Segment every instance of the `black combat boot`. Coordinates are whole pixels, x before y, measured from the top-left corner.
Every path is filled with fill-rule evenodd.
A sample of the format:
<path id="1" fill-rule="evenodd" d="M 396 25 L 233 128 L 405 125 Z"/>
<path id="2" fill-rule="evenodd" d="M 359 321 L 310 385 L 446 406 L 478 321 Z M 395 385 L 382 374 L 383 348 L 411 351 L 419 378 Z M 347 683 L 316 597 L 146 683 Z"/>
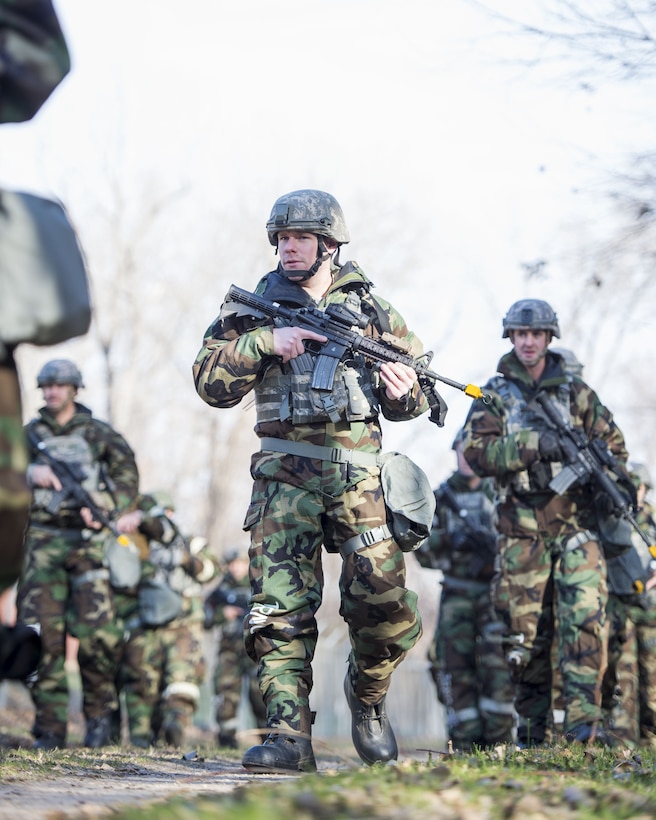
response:
<path id="1" fill-rule="evenodd" d="M 61 749 L 65 748 L 66 744 L 64 737 L 54 732 L 47 731 L 40 734 L 33 743 L 32 748 L 36 750 L 48 750 Z"/>
<path id="2" fill-rule="evenodd" d="M 103 716 L 92 718 L 87 722 L 87 728 L 83 744 L 86 748 L 99 748 L 112 745 L 112 720 L 110 715 L 103 715 Z"/>
<path id="3" fill-rule="evenodd" d="M 370 765 L 379 762 L 384 762 L 397 759 L 398 749 L 394 733 L 385 711 L 385 697 L 378 703 L 373 705 L 365 704 L 356 697 L 347 672 L 344 682 L 344 689 L 348 705 L 352 714 L 352 739 L 356 750 L 363 761 Z"/>
<path id="4" fill-rule="evenodd" d="M 257 773 L 313 772 L 317 770 L 317 767 L 310 739 L 275 733 L 271 733 L 264 741 L 262 745 L 252 747 L 247 750 L 242 761 L 244 768 Z"/>

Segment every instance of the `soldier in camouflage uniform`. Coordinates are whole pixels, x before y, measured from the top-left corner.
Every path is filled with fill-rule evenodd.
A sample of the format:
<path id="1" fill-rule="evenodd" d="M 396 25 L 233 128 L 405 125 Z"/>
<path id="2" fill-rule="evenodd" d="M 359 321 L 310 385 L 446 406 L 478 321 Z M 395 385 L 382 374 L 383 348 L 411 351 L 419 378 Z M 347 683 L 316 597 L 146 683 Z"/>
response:
<path id="1" fill-rule="evenodd" d="M 515 706 L 519 717 L 518 745 L 536 745 L 546 740 L 551 716 L 552 681 L 551 648 L 555 640 L 563 687 L 565 738 L 586 743 L 595 739 L 601 718 L 601 685 L 607 662 L 606 566 L 597 531 L 596 505 L 608 509 L 608 502 L 590 483 L 573 485 L 564 495 L 555 495 L 548 485 L 565 458 L 557 435 L 546 425 L 533 398 L 542 390 L 555 402 L 571 425 L 582 430 L 587 438 L 599 437 L 622 462 L 626 461 L 625 441 L 612 416 L 589 386 L 566 371 L 562 357 L 547 350 L 553 336 L 561 336 L 556 315 L 547 302 L 531 299 L 513 303 L 503 322 L 503 337 L 511 340 L 514 349 L 499 360 L 498 374 L 486 385 L 493 401 L 476 400 L 472 405 L 465 428 L 465 457 L 476 473 L 495 477 L 498 492 L 499 568 L 493 583 L 494 604 L 506 627 L 507 655 L 516 688 Z M 633 488 L 626 474 L 627 493 Z"/>
<path id="2" fill-rule="evenodd" d="M 611 594 L 609 598 L 609 619 L 611 623 L 611 639 L 609 643 L 609 667 L 605 682 L 604 700 L 608 710 L 607 725 L 613 736 L 634 745 L 640 744 L 656 747 L 656 574 L 653 561 L 647 561 L 652 573 L 638 602 L 635 595 L 627 598 Z M 649 537 L 651 544 L 656 544 L 656 510 L 645 498 L 654 485 L 646 465 L 632 462 L 628 467 L 638 486 L 637 494 L 638 508 L 636 519 L 642 531 Z M 637 531 L 631 535 L 636 550 L 644 554 L 645 546 Z"/>
<path id="3" fill-rule="evenodd" d="M 142 575 L 137 594 L 138 603 L 133 617 L 127 620 L 128 637 L 121 665 L 120 687 L 124 694 L 131 744 L 145 748 L 161 739 L 169 745 L 180 747 L 200 701 L 200 690 L 206 671 L 202 645 L 204 617 L 202 587 L 218 574 L 218 564 L 209 552 L 206 539 L 199 537 L 184 539 L 174 520 L 174 505 L 168 494 L 160 493 L 143 497 L 138 510 L 125 516 L 121 523 L 126 532 L 140 532 L 147 537 L 149 544 L 148 557 L 142 564 Z"/>
<path id="4" fill-rule="evenodd" d="M 196 388 L 201 398 L 214 407 L 233 407 L 254 389 L 257 414 L 256 430 L 262 449 L 252 457 L 253 493 L 243 528 L 251 533 L 250 570 L 252 601 L 246 629 L 247 651 L 257 663 L 270 732 L 263 744 L 247 750 L 242 765 L 255 772 L 316 769 L 311 740 L 312 661 L 317 639 L 316 612 L 322 600 L 321 545 L 343 556 L 340 612 L 349 626 L 351 648 L 344 690 L 352 715 L 352 736 L 357 752 L 366 763 L 396 759 L 399 750 L 384 706 L 392 673 L 419 638 L 421 630 L 414 593 L 406 589 L 404 557 L 389 528 L 380 479 L 381 413 L 393 422 L 412 418 L 429 409 L 412 369 L 397 362 L 370 369 L 358 353 L 338 367 L 331 392 L 313 390 L 310 385 L 315 356 L 305 349 L 305 342 L 323 343 L 325 336 L 280 322 L 254 319 L 236 305 L 225 302 L 218 318 L 208 329 L 193 368 Z M 278 198 L 266 226 L 270 242 L 280 254 L 280 265 L 256 285 L 257 294 L 290 306 L 344 304 L 372 319 L 363 333 L 379 338 L 386 331 L 408 342 L 414 355 L 421 355 L 420 343 L 391 304 L 371 294 L 372 284 L 356 263 L 338 264 L 338 248 L 350 240 L 340 205 L 329 193 L 303 189 Z"/>
<path id="5" fill-rule="evenodd" d="M 257 667 L 245 650 L 243 635 L 243 622 L 249 608 L 250 595 L 249 564 L 247 553 L 234 549 L 224 556 L 225 572 L 220 582 L 207 597 L 205 603 L 205 629 L 220 626 L 217 658 L 214 674 L 213 685 L 216 701 L 216 719 L 218 726 L 218 746 L 228 748 L 238 749 L 237 734 L 237 721 L 242 691 L 242 681 L 246 681 L 249 701 L 258 729 L 266 727 L 266 711 L 257 679 Z"/>
<path id="6" fill-rule="evenodd" d="M 0 123 L 24 122 L 32 118 L 70 70 L 70 61 L 66 43 L 50 0 L 0 0 Z M 0 594 L 18 579 L 22 565 L 24 531 L 27 524 L 31 494 L 25 477 L 29 459 L 23 429 L 20 389 L 13 347 L 2 344 L 2 331 L 0 327 L 0 531 L 2 535 L 2 549 L 0 553 Z"/>
<path id="7" fill-rule="evenodd" d="M 40 624 L 43 649 L 37 680 L 31 691 L 36 710 L 34 727 L 35 747 L 47 749 L 65 746 L 67 725 L 68 690 L 64 665 L 66 631 L 79 639 L 78 657 L 83 687 L 83 708 L 88 727 L 83 744 L 94 747 L 109 743 L 110 714 L 118 707 L 115 680 L 122 640 L 122 628 L 116 621 L 114 601 L 104 551 L 105 538 L 87 508 L 80 509 L 75 500 L 61 491 L 62 484 L 34 444 L 27 476 L 34 491 L 26 540 L 26 559 L 18 588 L 17 603 L 19 620 L 27 624 Z M 68 360 L 52 360 L 43 366 L 36 381 L 42 390 L 46 404 L 26 427 L 59 460 L 76 466 L 87 475 L 82 484 L 99 507 L 116 515 L 128 507 L 138 494 L 138 472 L 133 452 L 123 437 L 104 422 L 94 418 L 90 410 L 75 400 L 83 379 L 76 365 Z"/>
<path id="8" fill-rule="evenodd" d="M 434 525 L 428 540 L 414 553 L 422 566 L 441 570 L 443 574 L 442 588 L 435 637 L 429 650 L 430 670 L 439 699 L 446 709 L 449 738 L 456 749 L 464 750 L 511 742 L 514 725 L 514 691 L 501 642 L 502 625 L 494 616 L 490 593 L 496 550 L 496 532 L 493 482 L 476 475 L 463 458 L 462 430 L 453 443 L 458 469 L 435 491 L 436 509 Z"/>

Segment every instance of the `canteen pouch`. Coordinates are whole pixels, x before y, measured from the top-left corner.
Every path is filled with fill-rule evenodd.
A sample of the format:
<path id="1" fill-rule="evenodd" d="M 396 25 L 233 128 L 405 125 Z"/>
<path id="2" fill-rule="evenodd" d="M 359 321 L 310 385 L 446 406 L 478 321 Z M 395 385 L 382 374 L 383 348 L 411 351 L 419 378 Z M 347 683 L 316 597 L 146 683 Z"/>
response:
<path id="1" fill-rule="evenodd" d="M 427 476 L 411 459 L 401 453 L 391 452 L 382 455 L 380 478 L 390 525 L 394 538 L 403 552 L 410 552 L 418 549 L 429 536 L 435 511 L 436 500 Z"/>
<path id="2" fill-rule="evenodd" d="M 164 579 L 157 577 L 142 581 L 139 587 L 138 592 L 139 613 L 142 624 L 153 627 L 162 626 L 179 617 L 182 612 L 183 599 L 181 594 L 174 591 Z"/>
<path id="3" fill-rule="evenodd" d="M 116 536 L 110 533 L 104 541 L 104 550 L 105 562 L 109 571 L 110 581 L 111 586 L 117 589 L 125 589 L 136 587 L 141 577 L 141 562 L 138 548 L 132 540 L 126 535 Z"/>

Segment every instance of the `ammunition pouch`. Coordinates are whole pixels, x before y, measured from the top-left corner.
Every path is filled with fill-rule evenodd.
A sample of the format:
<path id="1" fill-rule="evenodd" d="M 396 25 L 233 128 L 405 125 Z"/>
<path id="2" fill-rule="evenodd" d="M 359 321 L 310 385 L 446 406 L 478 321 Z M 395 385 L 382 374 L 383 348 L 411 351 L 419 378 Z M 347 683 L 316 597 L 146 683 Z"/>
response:
<path id="1" fill-rule="evenodd" d="M 617 558 L 625 553 L 631 548 L 633 544 L 631 536 L 632 530 L 630 523 L 624 518 L 613 515 L 604 515 L 597 509 L 597 526 L 605 557 L 609 559 Z"/>
<path id="2" fill-rule="evenodd" d="M 110 533 L 105 539 L 103 546 L 105 563 L 108 569 L 111 586 L 116 589 L 125 589 L 136 587 L 141 577 L 141 563 L 138 546 L 126 535 L 116 536 Z"/>
<path id="3" fill-rule="evenodd" d="M 172 589 L 165 580 L 157 576 L 151 579 L 144 580 L 139 586 L 138 593 L 139 614 L 143 625 L 151 627 L 164 626 L 182 614 L 183 606 L 183 596 Z"/>
<path id="4" fill-rule="evenodd" d="M 394 538 L 403 552 L 409 552 L 418 549 L 429 536 L 434 516 L 436 503 L 434 494 L 427 476 L 411 459 L 401 453 L 392 452 L 382 454 L 380 478 L 391 530 Z"/>
<path id="5" fill-rule="evenodd" d="M 648 605 L 644 592 L 646 583 L 651 574 L 651 558 L 645 546 L 644 551 L 634 548 L 627 550 L 622 554 L 607 560 L 607 575 L 609 592 L 619 598 L 626 604 L 633 606 L 639 606 L 646 609 Z"/>

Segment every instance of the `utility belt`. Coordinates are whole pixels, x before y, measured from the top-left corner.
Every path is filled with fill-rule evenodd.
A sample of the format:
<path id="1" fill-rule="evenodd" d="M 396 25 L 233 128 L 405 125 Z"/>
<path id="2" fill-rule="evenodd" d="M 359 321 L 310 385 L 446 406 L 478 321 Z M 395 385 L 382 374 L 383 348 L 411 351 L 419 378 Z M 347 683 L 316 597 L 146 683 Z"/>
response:
<path id="1" fill-rule="evenodd" d="M 372 546 L 392 537 L 404 553 L 417 550 L 429 535 L 435 510 L 435 499 L 429 480 L 422 470 L 405 455 L 393 452 L 384 453 L 373 453 L 354 449 L 337 447 L 333 448 L 264 436 L 260 441 L 261 450 L 278 452 L 335 463 L 350 464 L 363 467 L 379 467 L 382 489 L 389 522 L 351 538 L 339 548 L 344 559 L 353 552 Z"/>
<path id="2" fill-rule="evenodd" d="M 364 467 L 375 467 L 382 465 L 382 453 L 372 453 L 353 449 L 338 447 L 331 448 L 312 444 L 271 437 L 262 437 L 260 441 L 260 450 L 279 452 L 296 456 L 343 464 L 351 464 Z"/>

